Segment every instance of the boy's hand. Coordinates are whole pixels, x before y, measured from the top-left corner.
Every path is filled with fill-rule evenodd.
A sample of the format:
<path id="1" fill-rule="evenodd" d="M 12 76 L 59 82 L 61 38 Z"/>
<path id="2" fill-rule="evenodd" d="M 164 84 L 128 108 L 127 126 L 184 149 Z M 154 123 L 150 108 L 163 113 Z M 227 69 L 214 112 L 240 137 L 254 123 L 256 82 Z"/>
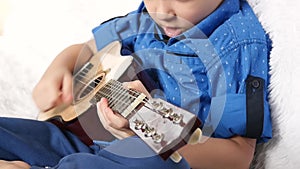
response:
<path id="1" fill-rule="evenodd" d="M 133 131 L 129 128 L 129 125 L 128 120 L 119 114 L 112 111 L 112 109 L 108 107 L 108 103 L 107 99 L 104 98 L 103 97 L 97 105 L 97 107 L 98 115 L 105 129 L 107 130 L 118 139 L 122 139 L 131 136 L 135 135 Z M 124 87 L 127 88 L 133 89 L 140 92 L 144 93 L 148 97 L 150 97 L 150 95 L 140 81 L 135 81 L 131 82 L 127 82 L 123 83 Z"/>
<path id="2" fill-rule="evenodd" d="M 108 102 L 106 98 L 102 98 L 97 104 L 97 110 L 99 118 L 104 128 L 117 138 L 120 139 L 127 138 L 125 137 L 133 136 L 134 134 L 129 127 L 129 125 L 128 120 L 119 114 L 112 111 L 112 109 L 108 107 Z"/>
<path id="3" fill-rule="evenodd" d="M 30 166 L 26 163 L 22 161 L 8 161 L 0 160 L 0 168 L 3 169 L 30 169 Z"/>
<path id="4" fill-rule="evenodd" d="M 72 75 L 70 71 L 66 68 L 62 68 L 54 70 L 47 70 L 47 71 L 36 86 L 33 91 L 33 98 L 38 108 L 42 111 L 46 111 L 50 109 L 63 103 L 66 104 L 70 104 L 72 101 Z"/>
<path id="5" fill-rule="evenodd" d="M 34 89 L 32 95 L 35 102 L 38 108 L 43 112 L 48 110 L 63 103 L 68 104 L 72 103 L 73 98 L 72 93 L 72 73 L 75 67 L 77 63 L 78 57 L 80 53 L 85 45 L 85 43 L 81 43 L 83 44 L 78 44 L 72 45 L 68 47 L 58 54 L 49 66 L 41 79 Z M 91 55 L 89 52 L 86 57 L 82 60 L 82 64 L 88 60 Z"/>

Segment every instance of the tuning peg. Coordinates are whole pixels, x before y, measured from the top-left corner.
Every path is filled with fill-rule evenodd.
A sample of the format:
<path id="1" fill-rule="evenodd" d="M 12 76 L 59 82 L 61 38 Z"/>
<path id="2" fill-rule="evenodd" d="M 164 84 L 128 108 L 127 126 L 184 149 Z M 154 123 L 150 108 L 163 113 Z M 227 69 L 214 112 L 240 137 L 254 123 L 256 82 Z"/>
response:
<path id="1" fill-rule="evenodd" d="M 183 117 L 183 116 L 184 115 L 180 114 L 173 113 L 171 116 L 171 118 L 173 122 L 174 123 L 178 124 L 179 123 L 182 121 Z"/>
<path id="2" fill-rule="evenodd" d="M 148 126 L 147 127 L 144 132 L 146 137 L 151 137 L 156 133 L 155 129 Z"/>
<path id="3" fill-rule="evenodd" d="M 143 123 L 141 126 L 141 131 L 144 132 L 147 130 L 148 126 L 146 123 Z"/>
<path id="4" fill-rule="evenodd" d="M 152 140 L 153 139 L 155 143 L 161 143 L 164 137 L 164 136 L 165 135 L 156 133 L 152 136 Z"/>
<path id="5" fill-rule="evenodd" d="M 144 123 L 145 122 L 140 121 L 142 120 L 135 119 L 134 121 L 135 125 L 135 129 L 138 130 L 140 130 L 142 127 Z"/>
<path id="6" fill-rule="evenodd" d="M 153 107 L 155 110 L 159 110 L 163 105 L 163 103 L 161 102 L 154 101 L 151 103 Z"/>
<path id="7" fill-rule="evenodd" d="M 179 163 L 181 161 L 182 157 L 176 150 L 170 157 L 170 159 L 176 163 Z"/>
<path id="8" fill-rule="evenodd" d="M 161 102 L 153 101 L 152 104 L 154 109 L 158 111 L 164 118 L 168 118 L 172 121 L 177 124 L 180 123 L 183 118 L 183 115 L 181 114 L 174 113 L 173 109 L 171 108 L 169 108 L 165 107 L 163 103 Z"/>
<path id="9" fill-rule="evenodd" d="M 173 112 L 173 111 L 170 107 L 169 109 L 164 107 L 158 111 L 161 113 L 164 118 L 169 118 Z"/>
<path id="10" fill-rule="evenodd" d="M 164 136 L 163 134 L 158 134 L 156 130 L 154 129 L 156 128 L 150 127 L 144 122 L 140 120 L 136 119 L 134 120 L 135 126 L 133 127 L 137 130 L 140 130 L 144 133 L 145 137 L 151 137 L 153 139 L 155 143 L 159 143 L 163 140 Z"/>
<path id="11" fill-rule="evenodd" d="M 202 135 L 202 130 L 199 128 L 197 128 L 193 133 L 189 139 L 188 142 L 188 144 L 192 144 L 191 145 L 199 143 L 201 139 Z"/>

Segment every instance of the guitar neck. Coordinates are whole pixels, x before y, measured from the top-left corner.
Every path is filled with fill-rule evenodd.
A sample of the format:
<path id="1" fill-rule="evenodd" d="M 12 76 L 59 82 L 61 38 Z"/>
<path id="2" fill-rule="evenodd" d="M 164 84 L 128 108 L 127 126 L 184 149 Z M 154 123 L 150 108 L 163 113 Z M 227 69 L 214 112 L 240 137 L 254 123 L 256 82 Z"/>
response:
<path id="1" fill-rule="evenodd" d="M 124 118 L 129 119 L 131 115 L 131 114 L 135 112 L 134 110 L 141 105 L 145 105 L 144 104 L 147 100 L 146 96 L 144 94 L 131 89 L 128 89 L 124 88 L 121 82 L 114 80 L 111 79 L 100 89 L 99 90 L 95 95 L 92 102 L 96 102 L 100 101 L 100 99 L 104 97 L 104 98 L 108 99 L 108 103 L 110 107 L 113 111 L 118 113 L 122 115 Z"/>

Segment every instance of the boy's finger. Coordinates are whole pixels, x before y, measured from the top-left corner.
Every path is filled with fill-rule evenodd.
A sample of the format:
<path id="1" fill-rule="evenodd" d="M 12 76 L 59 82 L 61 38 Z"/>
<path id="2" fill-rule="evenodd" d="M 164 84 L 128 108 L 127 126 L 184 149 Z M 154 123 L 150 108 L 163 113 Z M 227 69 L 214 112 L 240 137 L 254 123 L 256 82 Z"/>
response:
<path id="1" fill-rule="evenodd" d="M 111 109 L 105 109 L 105 110 L 104 114 L 105 113 L 107 118 L 110 123 L 109 124 L 110 126 L 116 129 L 120 129 L 125 128 L 129 125 L 127 125 L 127 120 L 125 118 L 118 114 L 113 112 Z"/>
<path id="2" fill-rule="evenodd" d="M 45 89 L 39 89 L 35 92 L 37 92 L 37 95 L 34 96 L 35 98 L 36 103 L 38 107 L 41 111 L 46 111 L 54 107 L 59 104 L 60 104 L 61 100 L 60 99 L 61 92 L 59 91 L 58 87 L 49 85 L 50 86 L 45 86 Z"/>
<path id="3" fill-rule="evenodd" d="M 100 102 L 97 103 L 97 113 L 101 122 L 105 129 L 108 129 L 109 126 L 107 124 L 107 120 L 106 116 L 104 112 L 105 109 L 109 107 L 107 107 L 107 103 L 106 99 L 102 98 L 100 101 Z"/>
<path id="4" fill-rule="evenodd" d="M 73 98 L 72 95 L 73 95 L 72 92 L 72 83 L 73 81 L 72 76 L 71 74 L 67 74 L 63 77 L 62 88 L 62 99 L 64 103 L 71 103 Z"/>
<path id="5" fill-rule="evenodd" d="M 108 99 L 102 98 L 100 101 L 99 105 L 102 112 L 102 115 L 106 121 L 106 124 L 111 127 L 116 129 L 120 129 L 126 127 L 127 125 L 127 120 L 122 117 L 121 115 L 117 114 L 114 113 L 108 106 L 109 106 L 107 100 Z"/>

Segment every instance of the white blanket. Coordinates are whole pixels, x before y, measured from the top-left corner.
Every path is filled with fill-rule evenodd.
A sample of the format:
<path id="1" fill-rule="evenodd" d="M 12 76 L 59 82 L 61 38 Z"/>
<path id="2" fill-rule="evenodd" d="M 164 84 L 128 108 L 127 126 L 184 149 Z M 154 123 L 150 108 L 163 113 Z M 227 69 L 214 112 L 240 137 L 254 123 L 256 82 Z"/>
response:
<path id="1" fill-rule="evenodd" d="M 38 112 L 31 98 L 31 91 L 55 56 L 66 47 L 72 44 L 84 42 L 92 38 L 92 34 L 91 30 L 102 22 L 113 17 L 124 15 L 138 7 L 140 0 L 112 0 L 105 2 L 97 0 L 91 0 L 87 1 L 81 0 L 49 0 L 47 1 L 33 0 L 22 1 L 18 0 L 8 0 L 10 9 L 5 22 L 3 36 L 0 35 L 0 55 L 2 60 L 0 63 L 0 116 L 4 116 L 30 118 L 35 118 Z"/>
<path id="2" fill-rule="evenodd" d="M 122 15 L 136 8 L 141 0 L 112 0 L 105 2 L 97 0 L 53 0 L 49 1 L 29 0 L 25 1 L 11 0 L 11 9 L 6 22 L 3 36 L 0 36 L 0 55 L 1 59 L 0 66 L 0 116 L 20 117 L 35 119 L 38 112 L 31 98 L 31 92 L 34 86 L 40 78 L 45 70 L 52 60 L 62 49 L 71 44 L 88 40 L 92 37 L 91 29 L 96 26 L 102 21 L 114 16 Z M 300 151 L 300 133 L 297 131 L 300 117 L 300 88 L 298 87 L 300 74 L 300 50 L 297 48 L 300 44 L 300 22 L 297 17 L 297 12 L 300 7 L 300 2 L 296 0 L 284 1 L 286 0 L 249 0 L 263 25 L 273 40 L 273 47 L 270 63 L 271 69 L 270 100 L 272 111 L 272 116 L 274 123 L 274 138 L 268 143 L 263 145 L 259 145 L 255 160 L 253 163 L 253 168 L 260 169 L 292 169 L 300 167 L 299 157 Z M 115 6 L 117 3 L 122 5 Z"/>
<path id="3" fill-rule="evenodd" d="M 271 69 L 270 100 L 272 112 L 272 116 L 274 125 L 274 137 L 268 144 L 259 147 L 258 151 L 259 153 L 256 158 L 257 163 L 254 168 L 263 168 L 263 166 L 268 169 L 294 169 L 300 167 L 299 155 L 300 151 L 300 145 L 298 141 L 300 138 L 300 132 L 298 132 L 300 115 L 300 104 L 297 102 L 300 101 L 300 87 L 299 89 L 300 75 L 300 50 L 297 49 L 300 44 L 300 21 L 297 12 L 300 7 L 300 1 L 268 0 L 252 0 L 251 2 L 255 5 L 254 9 L 258 15 L 261 22 L 270 34 L 273 42 L 273 49 L 271 53 L 270 65 Z"/>

